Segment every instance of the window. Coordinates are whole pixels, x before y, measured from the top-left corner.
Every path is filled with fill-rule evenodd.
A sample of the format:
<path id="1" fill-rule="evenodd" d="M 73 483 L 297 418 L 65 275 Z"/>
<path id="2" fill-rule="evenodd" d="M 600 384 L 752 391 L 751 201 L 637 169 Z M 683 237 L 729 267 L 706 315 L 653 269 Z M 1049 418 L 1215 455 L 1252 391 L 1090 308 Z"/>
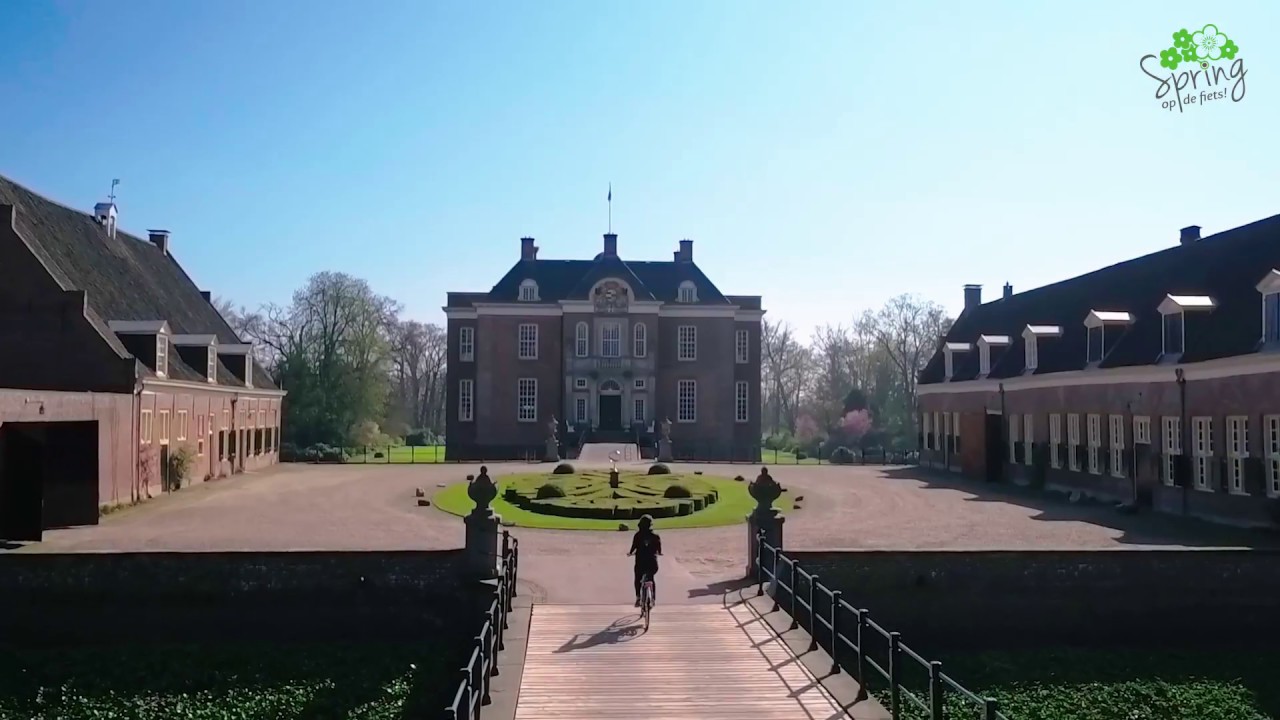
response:
<path id="1" fill-rule="evenodd" d="M 176 439 L 180 441 L 186 440 L 188 436 L 188 411 L 184 410 L 179 410 L 177 413 L 177 420 Z"/>
<path id="2" fill-rule="evenodd" d="M 749 418 L 749 386 L 747 381 L 738 381 L 735 385 L 735 421 L 739 423 L 747 422 Z"/>
<path id="3" fill-rule="evenodd" d="M 1033 455 L 1032 450 L 1034 442 L 1034 433 L 1033 420 L 1034 416 L 1026 413 L 1023 417 L 1023 438 L 1024 442 L 1023 455 L 1023 461 L 1025 465 L 1030 466 L 1033 464 Z"/>
<path id="4" fill-rule="evenodd" d="M 677 422 L 688 423 L 696 422 L 696 380 L 678 380 L 677 417 Z"/>
<path id="5" fill-rule="evenodd" d="M 1101 446 L 1101 428 L 1100 415 L 1090 413 L 1087 417 L 1087 446 L 1088 472 L 1092 474 L 1100 474 L 1101 470 L 1099 450 Z"/>
<path id="6" fill-rule="evenodd" d="M 943 449 L 949 451 L 950 447 L 948 440 L 948 436 L 950 435 L 950 413 L 943 413 L 941 417 L 942 423 L 942 445 Z"/>
<path id="7" fill-rule="evenodd" d="M 140 416 L 140 444 L 151 444 L 153 437 L 153 414 L 151 410 L 142 410 Z"/>
<path id="8" fill-rule="evenodd" d="M 251 356 L 246 356 L 245 365 L 245 387 L 252 387 L 252 382 L 253 360 Z"/>
<path id="9" fill-rule="evenodd" d="M 1267 480 L 1268 495 L 1272 497 L 1280 497 L 1280 415 L 1272 415 L 1264 417 L 1264 446 L 1266 458 Z"/>
<path id="10" fill-rule="evenodd" d="M 1104 353 L 1104 329 L 1102 325 L 1087 328 L 1087 363 L 1093 363 L 1100 362 Z"/>
<path id="11" fill-rule="evenodd" d="M 207 362 L 207 370 L 206 375 L 208 382 L 216 382 L 217 372 L 217 354 L 215 349 L 211 346 L 206 350 Z"/>
<path id="12" fill-rule="evenodd" d="M 1038 365 L 1038 348 L 1035 335 L 1032 335 L 1024 339 L 1024 351 L 1025 355 L 1024 360 L 1025 369 L 1029 371 L 1034 371 Z"/>
<path id="13" fill-rule="evenodd" d="M 635 323 L 633 331 L 633 356 L 638 358 L 647 356 L 647 332 L 645 324 L 641 323 Z"/>
<path id="14" fill-rule="evenodd" d="M 229 428 L 230 420 L 230 411 L 225 409 L 222 412 L 221 430 L 226 430 Z"/>
<path id="15" fill-rule="evenodd" d="M 258 427 L 266 427 L 266 410 L 261 408 L 258 412 Z"/>
<path id="16" fill-rule="evenodd" d="M 1017 451 L 1017 446 L 1019 442 L 1022 427 L 1019 415 L 1014 414 L 1009 416 L 1008 422 L 1009 432 L 1009 460 L 1010 464 L 1018 462 Z"/>
<path id="17" fill-rule="evenodd" d="M 167 336 L 161 333 L 156 335 L 156 354 L 155 371 L 158 376 L 167 376 L 169 345 L 169 340 Z"/>
<path id="18" fill-rule="evenodd" d="M 539 300 L 539 295 L 537 283 L 531 279 L 527 279 L 522 282 L 519 289 L 519 301 L 535 301 Z"/>
<path id="19" fill-rule="evenodd" d="M 697 352 L 697 330 L 696 326 L 679 326 L 677 343 L 678 347 L 678 360 L 683 361 L 691 361 L 696 360 Z"/>
<path id="20" fill-rule="evenodd" d="M 1051 467 L 1056 469 L 1061 467 L 1060 447 L 1061 441 L 1061 414 L 1051 414 L 1049 420 L 1050 463 Z"/>
<path id="21" fill-rule="evenodd" d="M 644 397 L 635 397 L 633 400 L 633 422 L 638 423 L 644 423 L 646 420 L 646 402 Z"/>
<path id="22" fill-rule="evenodd" d="M 518 383 L 518 422 L 534 422 L 537 418 L 537 380 L 533 378 L 519 378 Z"/>
<path id="23" fill-rule="evenodd" d="M 458 412 L 458 420 L 462 422 L 469 422 L 473 420 L 474 404 L 474 380 L 470 379 L 463 379 L 459 381 Z"/>
<path id="24" fill-rule="evenodd" d="M 576 324 L 575 335 L 575 353 L 577 357 L 587 357 L 589 354 L 589 343 L 590 331 L 587 322 L 580 322 Z"/>
<path id="25" fill-rule="evenodd" d="M 1067 419 L 1068 447 L 1068 466 L 1070 470 L 1078 472 L 1080 468 L 1079 456 L 1077 452 L 1080 442 L 1079 414 L 1068 414 Z"/>
<path id="26" fill-rule="evenodd" d="M 580 423 L 586 423 L 588 419 L 588 402 L 586 397 L 575 397 L 575 422 Z"/>
<path id="27" fill-rule="evenodd" d="M 205 415 L 196 415 L 197 426 L 196 430 L 197 436 L 197 456 L 204 456 L 205 440 L 206 436 L 205 429 Z"/>
<path id="28" fill-rule="evenodd" d="M 575 378 L 575 389 L 584 390 L 588 388 L 588 382 L 586 378 L 583 378 Z"/>
<path id="29" fill-rule="evenodd" d="M 169 444 L 170 436 L 170 411 L 166 410 L 161 410 L 158 417 L 159 423 L 159 442 L 162 444 Z"/>
<path id="30" fill-rule="evenodd" d="M 680 284 L 678 291 L 678 302 L 685 303 L 693 303 L 697 301 L 696 286 L 690 281 L 685 281 Z"/>
<path id="31" fill-rule="evenodd" d="M 1280 293 L 1271 293 L 1264 296 L 1263 307 L 1263 327 L 1265 343 L 1280 343 Z"/>
<path id="32" fill-rule="evenodd" d="M 1248 420 L 1245 416 L 1227 417 L 1227 426 L 1228 491 L 1235 494 L 1246 494 L 1245 481 L 1245 460 L 1249 457 L 1248 436 Z"/>
<path id="33" fill-rule="evenodd" d="M 929 413 L 924 413 L 922 416 L 923 449 L 928 450 L 933 450 L 931 438 L 931 421 L 932 415 Z"/>
<path id="34" fill-rule="evenodd" d="M 1184 349 L 1184 317 L 1182 312 L 1175 312 L 1164 315 L 1163 320 L 1163 353 L 1174 355 L 1181 354 Z"/>
<path id="35" fill-rule="evenodd" d="M 1176 457 L 1182 453 L 1181 426 L 1181 419 L 1177 417 L 1163 417 L 1163 442 L 1162 479 L 1166 485 L 1171 486 L 1175 484 L 1177 468 Z"/>
<path id="36" fill-rule="evenodd" d="M 475 328 L 469 326 L 459 327 L 459 359 L 463 362 L 470 362 L 474 361 L 475 337 Z"/>
<path id="37" fill-rule="evenodd" d="M 1194 417 L 1192 421 L 1192 436 L 1194 464 L 1194 481 L 1196 489 L 1208 491 L 1212 489 L 1212 459 L 1213 455 L 1212 434 L 1212 417 Z"/>
<path id="38" fill-rule="evenodd" d="M 1151 444 L 1150 432 L 1151 428 L 1150 418 L 1146 416 L 1135 416 L 1133 419 L 1133 430 L 1134 444 Z"/>
<path id="39" fill-rule="evenodd" d="M 601 355 L 604 357 L 612 357 L 616 358 L 621 356 L 621 334 L 620 325 L 615 322 L 606 323 L 601 326 Z"/>
<path id="40" fill-rule="evenodd" d="M 518 330 L 518 355 L 519 359 L 537 359 L 538 355 L 538 326 L 535 324 L 520 324 Z"/>
<path id="41" fill-rule="evenodd" d="M 1110 472 L 1112 476 L 1119 478 L 1125 477 L 1124 456 L 1125 441 L 1124 434 L 1124 417 L 1120 415 L 1111 415 L 1109 419 L 1110 431 Z"/>
<path id="42" fill-rule="evenodd" d="M 749 363 L 749 330 L 741 329 L 736 331 L 735 336 L 735 355 L 736 363 L 741 364 Z"/>
<path id="43" fill-rule="evenodd" d="M 958 443 L 960 435 L 960 412 L 954 412 L 951 426 L 952 432 L 952 436 L 956 439 L 955 447 L 958 452 Z"/>

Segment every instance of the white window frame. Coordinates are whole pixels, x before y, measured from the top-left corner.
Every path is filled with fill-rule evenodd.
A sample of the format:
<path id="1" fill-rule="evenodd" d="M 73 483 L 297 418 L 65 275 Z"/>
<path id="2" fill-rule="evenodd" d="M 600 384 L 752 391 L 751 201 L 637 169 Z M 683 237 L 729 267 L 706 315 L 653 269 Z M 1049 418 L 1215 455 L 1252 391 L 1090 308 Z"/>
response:
<path id="1" fill-rule="evenodd" d="M 576 324 L 575 331 L 575 355 L 580 358 L 589 356 L 590 350 L 590 326 L 586 321 L 581 321 Z"/>
<path id="2" fill-rule="evenodd" d="M 177 417 L 176 440 L 181 441 L 185 441 L 188 436 L 188 429 L 189 414 L 187 410 L 177 410 Z"/>
<path id="3" fill-rule="evenodd" d="M 158 413 L 159 428 L 158 432 L 159 436 L 158 440 L 159 444 L 166 445 L 170 444 L 170 410 L 160 410 Z"/>
<path id="4" fill-rule="evenodd" d="M 621 357 L 621 323 L 611 321 L 611 322 L 602 323 L 600 329 L 600 357 L 616 358 Z"/>
<path id="5" fill-rule="evenodd" d="M 1264 433 L 1263 442 L 1266 459 L 1266 470 L 1267 496 L 1275 498 L 1280 497 L 1280 415 L 1266 415 L 1264 419 L 1263 429 Z"/>
<path id="6" fill-rule="evenodd" d="M 926 412 L 922 414 L 923 446 L 923 450 L 932 450 L 931 436 L 932 422 L 932 413 Z"/>
<path id="7" fill-rule="evenodd" d="M 1101 439 L 1101 416 L 1097 414 L 1087 414 L 1087 451 L 1088 473 L 1097 475 L 1101 473 L 1100 455 Z"/>
<path id="8" fill-rule="evenodd" d="M 1176 457 L 1182 455 L 1181 418 L 1176 416 L 1163 416 L 1162 421 L 1162 480 L 1166 486 L 1174 486 L 1176 471 Z"/>
<path id="9" fill-rule="evenodd" d="M 677 301 L 681 303 L 696 303 L 698 300 L 696 285 L 692 282 L 686 280 L 679 284 Z"/>
<path id="10" fill-rule="evenodd" d="M 633 406 L 632 423 L 644 423 L 647 419 L 647 399 L 643 396 L 633 396 Z"/>
<path id="11" fill-rule="evenodd" d="M 154 422 L 153 411 L 149 409 L 143 409 L 140 414 L 140 444 L 147 445 L 152 444 L 153 440 L 153 428 Z"/>
<path id="12" fill-rule="evenodd" d="M 680 379 L 677 383 L 677 423 L 695 423 L 697 419 L 697 381 L 692 379 Z"/>
<path id="13" fill-rule="evenodd" d="M 204 456 L 206 434 L 204 424 L 206 421 L 206 416 L 203 414 L 196 414 L 197 450 L 197 456 Z"/>
<path id="14" fill-rule="evenodd" d="M 1009 440 L 1008 461 L 1011 465 L 1017 463 L 1016 452 L 1016 446 L 1019 441 L 1022 428 L 1021 420 L 1019 414 L 1011 414 L 1008 419 Z"/>
<path id="15" fill-rule="evenodd" d="M 647 389 L 647 380 L 644 378 L 635 378 L 633 384 L 633 389 L 642 391 Z"/>
<path id="16" fill-rule="evenodd" d="M 519 289 L 519 300 L 523 302 L 534 302 L 540 299 L 538 286 L 535 280 L 527 279 L 521 282 Z"/>
<path id="17" fill-rule="evenodd" d="M 575 396 L 575 423 L 587 423 L 589 419 L 589 402 L 587 396 Z"/>
<path id="18" fill-rule="evenodd" d="M 1181 311 L 1165 313 L 1162 317 L 1162 346 L 1161 344 L 1162 355 L 1181 355 L 1185 350 L 1186 345 L 1185 328 L 1185 312 Z M 1176 352 L 1168 350 L 1167 328 L 1166 321 L 1170 315 L 1177 315 L 1179 319 L 1181 346 Z"/>
<path id="19" fill-rule="evenodd" d="M 230 409 L 223 409 L 221 419 L 221 430 L 228 430 L 230 425 Z"/>
<path id="20" fill-rule="evenodd" d="M 952 415 L 952 423 L 951 425 L 952 437 L 958 441 L 960 437 L 960 413 L 955 411 Z"/>
<path id="21" fill-rule="evenodd" d="M 1151 445 L 1151 421 L 1149 416 L 1133 416 L 1133 429 L 1134 445 L 1144 444 Z"/>
<path id="22" fill-rule="evenodd" d="M 1027 372 L 1036 370 L 1038 363 L 1038 347 L 1035 335 L 1031 334 L 1024 337 L 1024 368 Z"/>
<path id="23" fill-rule="evenodd" d="M 1061 443 L 1062 430 L 1061 423 L 1062 416 L 1058 413 L 1054 413 L 1049 416 L 1050 465 L 1053 469 L 1059 469 L 1062 467 L 1059 447 Z"/>
<path id="24" fill-rule="evenodd" d="M 170 345 L 168 336 L 163 333 L 157 333 L 156 338 L 156 343 L 155 374 L 159 377 L 163 377 L 167 376 L 168 372 Z"/>
<path id="25" fill-rule="evenodd" d="M 1272 345 L 1280 342 L 1280 292 L 1271 292 L 1263 295 L 1262 314 L 1263 340 L 1264 344 Z M 1273 297 L 1275 300 L 1277 309 L 1276 316 L 1268 319 L 1267 304 Z"/>
<path id="26" fill-rule="evenodd" d="M 575 378 L 575 389 L 580 390 L 584 390 L 588 389 L 588 382 L 586 378 L 578 377 L 580 378 Z"/>
<path id="27" fill-rule="evenodd" d="M 474 379 L 460 379 L 458 389 L 458 420 L 461 422 L 472 422 L 474 419 Z"/>
<path id="28" fill-rule="evenodd" d="M 464 326 L 459 328 L 459 360 L 462 362 L 474 362 L 475 338 L 475 328 L 471 326 Z"/>
<path id="29" fill-rule="evenodd" d="M 1080 416 L 1076 413 L 1069 413 L 1067 417 L 1068 451 L 1068 468 L 1072 471 L 1079 472 L 1081 469 L 1076 449 L 1080 446 Z"/>
<path id="30" fill-rule="evenodd" d="M 538 340 L 539 332 L 538 325 L 534 323 L 523 323 L 518 326 L 518 358 L 522 360 L 534 360 L 538 359 Z"/>
<path id="31" fill-rule="evenodd" d="M 749 383 L 746 381 L 737 381 L 735 384 L 735 422 L 740 423 L 744 423 L 749 421 L 749 408 L 750 402 Z"/>
<path id="32" fill-rule="evenodd" d="M 1033 455 L 1032 448 L 1034 441 L 1034 414 L 1023 414 L 1023 464 L 1029 466 L 1033 466 Z"/>
<path id="33" fill-rule="evenodd" d="M 1212 491 L 1213 433 L 1212 416 L 1192 417 L 1193 482 L 1196 489 L 1203 491 Z"/>
<path id="34" fill-rule="evenodd" d="M 215 384 L 217 376 L 217 355 L 216 350 L 213 346 L 209 346 L 207 350 L 207 361 L 206 372 L 207 381 Z"/>
<path id="35" fill-rule="evenodd" d="M 1109 415 L 1109 425 L 1110 443 L 1109 448 L 1111 457 L 1110 468 L 1110 475 L 1117 478 L 1125 478 L 1124 456 L 1125 444 L 1125 435 L 1124 431 L 1125 425 L 1123 415 L 1113 415 Z"/>
<path id="36" fill-rule="evenodd" d="M 1229 493 L 1239 495 L 1247 495 L 1245 461 L 1249 458 L 1248 421 L 1248 416 L 1227 416 L 1226 421 L 1226 443 L 1228 483 L 1227 487 Z"/>
<path id="37" fill-rule="evenodd" d="M 735 360 L 737 364 L 747 364 L 750 360 L 749 335 L 749 331 L 745 329 L 739 329 L 735 331 Z"/>
<path id="38" fill-rule="evenodd" d="M 647 331 L 645 323 L 637 322 L 633 328 L 633 357 L 642 358 L 647 355 Z"/>
<path id="39" fill-rule="evenodd" d="M 1086 363 L 1088 364 L 1100 362 L 1105 355 L 1105 326 L 1101 324 L 1086 327 Z M 1097 334 L 1098 342 L 1098 351 L 1095 358 L 1093 343 L 1095 333 Z"/>
<path id="40" fill-rule="evenodd" d="M 677 359 L 680 361 L 697 361 L 697 326 L 693 325 L 682 325 L 677 327 Z"/>
<path id="41" fill-rule="evenodd" d="M 538 415 L 537 409 L 538 383 L 537 378 L 517 378 L 517 421 L 523 423 L 536 422 Z"/>

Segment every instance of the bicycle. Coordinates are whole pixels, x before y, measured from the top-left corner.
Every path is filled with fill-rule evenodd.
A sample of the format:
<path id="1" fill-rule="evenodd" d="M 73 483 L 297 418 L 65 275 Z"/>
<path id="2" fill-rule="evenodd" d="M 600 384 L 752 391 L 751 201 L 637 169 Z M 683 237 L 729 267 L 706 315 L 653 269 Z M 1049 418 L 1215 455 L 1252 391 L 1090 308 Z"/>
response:
<path id="1" fill-rule="evenodd" d="M 650 621 L 651 611 L 655 600 L 654 596 L 655 590 L 655 586 L 652 574 L 647 573 L 642 577 L 641 588 L 641 602 L 640 607 L 644 630 L 647 631 L 650 626 Z"/>

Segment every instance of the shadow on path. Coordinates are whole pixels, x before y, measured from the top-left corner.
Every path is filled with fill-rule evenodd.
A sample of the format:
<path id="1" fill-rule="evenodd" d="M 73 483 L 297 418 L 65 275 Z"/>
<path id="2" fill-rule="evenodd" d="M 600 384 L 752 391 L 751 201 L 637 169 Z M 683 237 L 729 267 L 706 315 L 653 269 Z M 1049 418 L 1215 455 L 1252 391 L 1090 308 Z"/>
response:
<path id="1" fill-rule="evenodd" d="M 691 589 L 688 592 L 688 597 L 692 598 L 712 596 L 721 596 L 729 592 L 745 589 L 756 582 L 748 578 L 740 578 L 710 583 L 704 587 Z"/>
<path id="2" fill-rule="evenodd" d="M 640 618 L 639 613 L 619 618 L 602 630 L 585 637 L 580 634 L 576 634 L 562 646 L 553 651 L 557 654 L 566 653 L 589 648 L 605 644 L 615 644 L 629 641 L 643 633 L 642 625 L 637 624 Z"/>

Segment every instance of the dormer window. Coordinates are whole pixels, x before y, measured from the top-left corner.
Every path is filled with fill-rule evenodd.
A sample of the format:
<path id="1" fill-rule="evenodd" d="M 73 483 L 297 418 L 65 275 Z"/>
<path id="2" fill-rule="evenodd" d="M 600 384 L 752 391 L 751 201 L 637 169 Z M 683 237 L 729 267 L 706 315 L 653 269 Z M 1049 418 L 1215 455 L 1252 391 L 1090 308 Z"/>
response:
<path id="1" fill-rule="evenodd" d="M 156 358 L 155 371 L 157 376 L 163 377 L 167 375 L 168 366 L 169 340 L 168 336 L 164 334 L 157 334 L 156 339 Z"/>
<path id="2" fill-rule="evenodd" d="M 697 302 L 697 297 L 696 286 L 690 281 L 684 281 L 679 285 L 678 292 L 678 302 L 683 303 L 693 303 Z"/>
<path id="3" fill-rule="evenodd" d="M 519 300 L 527 302 L 539 300 L 538 284 L 533 279 L 526 279 L 521 284 L 519 290 Z"/>
<path id="4" fill-rule="evenodd" d="M 1062 336 L 1062 328 L 1058 326 L 1036 325 L 1027 325 L 1022 334 L 1024 341 L 1024 373 L 1034 373 L 1038 367 L 1038 355 L 1039 339 L 1044 338 L 1054 338 Z"/>
<path id="5" fill-rule="evenodd" d="M 109 329 L 114 332 L 128 351 L 136 358 L 150 367 L 157 376 L 164 377 L 168 376 L 171 337 L 168 324 L 164 321 L 117 321 L 113 320 L 108 322 Z"/>
<path id="6" fill-rule="evenodd" d="M 1185 352 L 1185 316 L 1187 312 L 1212 310 L 1216 305 L 1212 298 L 1205 296 L 1177 295 L 1167 295 L 1158 308 L 1162 316 L 1162 357 L 1176 357 Z"/>
<path id="7" fill-rule="evenodd" d="M 206 381 L 214 384 L 217 380 L 218 354 L 217 336 L 210 334 L 176 334 L 169 336 L 170 352 L 175 354 L 194 371 L 204 366 Z"/>
<path id="8" fill-rule="evenodd" d="M 207 374 L 206 372 L 207 381 L 211 383 L 215 383 L 217 379 L 217 355 L 215 349 L 211 346 L 210 346 L 207 353 Z"/>
<path id="9" fill-rule="evenodd" d="M 1010 337 L 1001 335 L 983 335 L 978 338 L 979 358 L 979 378 L 986 377 L 990 372 L 993 365 L 993 353 L 991 349 L 995 348 L 996 357 L 994 359 L 997 363 L 999 359 L 998 354 L 1010 344 Z"/>
<path id="10" fill-rule="evenodd" d="M 1272 269 L 1256 286 L 1258 291 L 1262 294 L 1263 306 L 1262 330 L 1264 346 L 1280 347 L 1280 269 Z"/>
<path id="11" fill-rule="evenodd" d="M 970 343 L 949 342 L 944 344 L 944 373 L 945 379 L 949 381 L 954 376 L 954 353 L 970 351 L 971 347 Z"/>
<path id="12" fill-rule="evenodd" d="M 1100 363 L 1105 356 L 1108 349 L 1108 344 L 1114 344 L 1119 331 L 1133 322 L 1132 314 L 1126 312 L 1091 310 L 1085 319 L 1084 324 L 1087 329 L 1086 363 L 1092 365 Z"/>

